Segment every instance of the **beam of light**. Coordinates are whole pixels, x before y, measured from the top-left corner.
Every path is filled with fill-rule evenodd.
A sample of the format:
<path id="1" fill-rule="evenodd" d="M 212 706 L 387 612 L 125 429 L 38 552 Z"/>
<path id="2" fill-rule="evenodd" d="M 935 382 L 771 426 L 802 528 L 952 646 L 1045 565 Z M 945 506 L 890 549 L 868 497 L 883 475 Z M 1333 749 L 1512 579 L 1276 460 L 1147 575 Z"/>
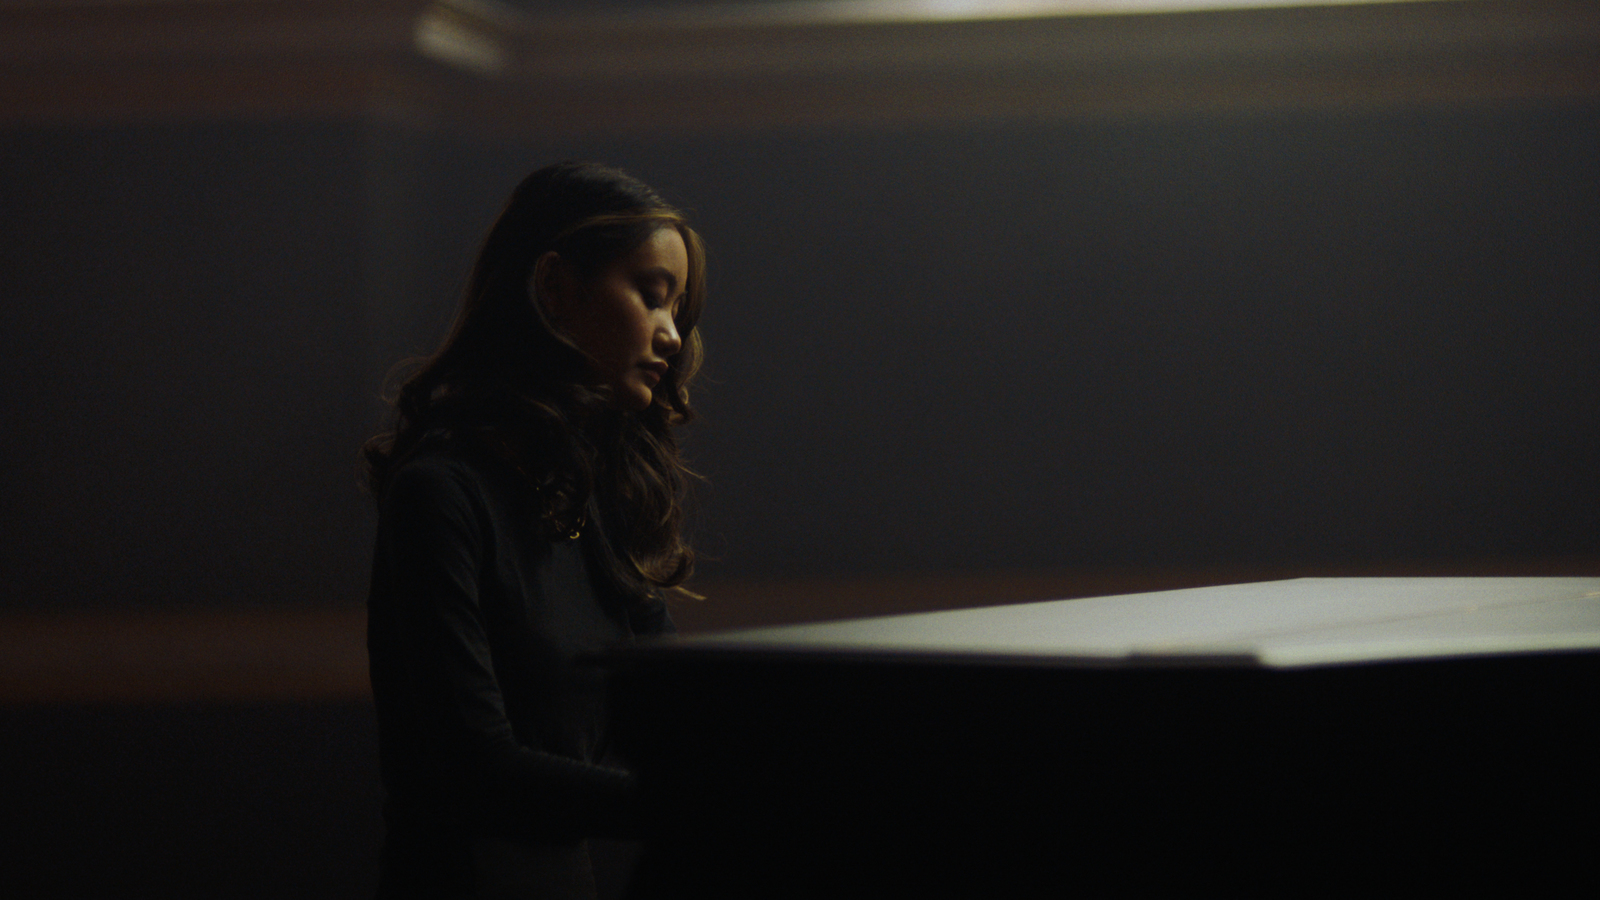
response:
<path id="1" fill-rule="evenodd" d="M 419 53 L 436 61 L 487 76 L 493 76 L 502 72 L 508 64 L 509 55 L 502 42 L 476 23 L 473 18 L 462 11 L 476 5 L 458 1 L 453 3 L 434 3 L 417 18 L 414 28 L 414 44 Z"/>
<path id="2" fill-rule="evenodd" d="M 808 23 L 893 22 L 946 22 L 1130 14 L 1149 14 L 1234 9 L 1393 4 L 1425 0 L 782 0 L 778 2 L 720 7 L 731 18 Z"/>
<path id="3" fill-rule="evenodd" d="M 1453 2 L 1462 0 L 776 0 L 772 2 L 721 2 L 609 7 L 599 11 L 534 12 L 499 0 L 434 0 L 415 21 L 414 44 L 422 55 L 448 65 L 490 77 L 505 73 L 513 54 L 503 37 L 538 30 L 541 22 L 626 29 L 791 26 L 1012 20 L 1269 8 Z"/>

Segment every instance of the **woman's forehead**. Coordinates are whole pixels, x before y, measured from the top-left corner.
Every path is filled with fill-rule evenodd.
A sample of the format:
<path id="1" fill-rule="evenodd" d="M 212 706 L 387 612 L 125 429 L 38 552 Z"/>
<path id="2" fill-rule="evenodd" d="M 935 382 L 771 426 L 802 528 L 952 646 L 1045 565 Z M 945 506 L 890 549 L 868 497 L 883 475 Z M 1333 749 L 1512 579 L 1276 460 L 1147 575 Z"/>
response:
<path id="1" fill-rule="evenodd" d="M 631 268 L 642 270 L 658 270 L 669 277 L 679 287 L 685 283 L 688 273 L 688 253 L 684 239 L 677 229 L 670 225 L 664 225 L 649 236 L 624 259 L 625 263 Z"/>

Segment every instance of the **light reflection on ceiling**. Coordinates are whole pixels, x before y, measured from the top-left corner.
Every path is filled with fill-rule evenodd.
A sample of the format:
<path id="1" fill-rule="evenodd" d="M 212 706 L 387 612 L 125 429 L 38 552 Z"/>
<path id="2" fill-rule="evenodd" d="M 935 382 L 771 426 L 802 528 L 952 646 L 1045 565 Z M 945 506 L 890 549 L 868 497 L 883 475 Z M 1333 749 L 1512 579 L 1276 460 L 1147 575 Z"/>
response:
<path id="1" fill-rule="evenodd" d="M 958 21 L 1149 13 L 1306 6 L 1335 6 L 1414 2 L 1422 0 L 506 0 L 507 4 L 533 14 L 646 16 L 650 17 L 812 23 Z M 498 0 L 464 0 L 474 4 L 492 4 Z"/>

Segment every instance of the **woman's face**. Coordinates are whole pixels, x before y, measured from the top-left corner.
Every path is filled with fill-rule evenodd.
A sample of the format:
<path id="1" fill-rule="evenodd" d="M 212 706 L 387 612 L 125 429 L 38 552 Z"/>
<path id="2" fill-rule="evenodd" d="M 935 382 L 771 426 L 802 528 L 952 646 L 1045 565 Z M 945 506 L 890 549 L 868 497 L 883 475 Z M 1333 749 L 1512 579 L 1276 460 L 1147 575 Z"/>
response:
<path id="1" fill-rule="evenodd" d="M 537 295 L 544 301 L 547 316 L 590 358 L 596 378 L 611 389 L 617 407 L 641 411 L 652 404 L 654 389 L 668 371 L 668 360 L 682 348 L 674 318 L 688 279 L 688 256 L 683 238 L 674 227 L 662 227 L 635 249 L 587 280 L 580 279 L 552 253 L 541 260 L 534 277 Z"/>

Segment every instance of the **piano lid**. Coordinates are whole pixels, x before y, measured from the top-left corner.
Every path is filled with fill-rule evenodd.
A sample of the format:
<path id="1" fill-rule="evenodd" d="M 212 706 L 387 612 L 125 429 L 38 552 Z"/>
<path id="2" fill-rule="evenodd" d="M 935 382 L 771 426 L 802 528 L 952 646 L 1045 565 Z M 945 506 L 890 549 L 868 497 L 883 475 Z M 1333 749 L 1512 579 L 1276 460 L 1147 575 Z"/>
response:
<path id="1" fill-rule="evenodd" d="M 1104 666 L 1238 665 L 1286 668 L 1398 660 L 1600 649 L 1600 578 L 1548 577 L 1462 577 L 1454 578 L 1310 578 L 742 630 L 670 640 L 669 648 L 814 654 L 883 655 Z"/>

